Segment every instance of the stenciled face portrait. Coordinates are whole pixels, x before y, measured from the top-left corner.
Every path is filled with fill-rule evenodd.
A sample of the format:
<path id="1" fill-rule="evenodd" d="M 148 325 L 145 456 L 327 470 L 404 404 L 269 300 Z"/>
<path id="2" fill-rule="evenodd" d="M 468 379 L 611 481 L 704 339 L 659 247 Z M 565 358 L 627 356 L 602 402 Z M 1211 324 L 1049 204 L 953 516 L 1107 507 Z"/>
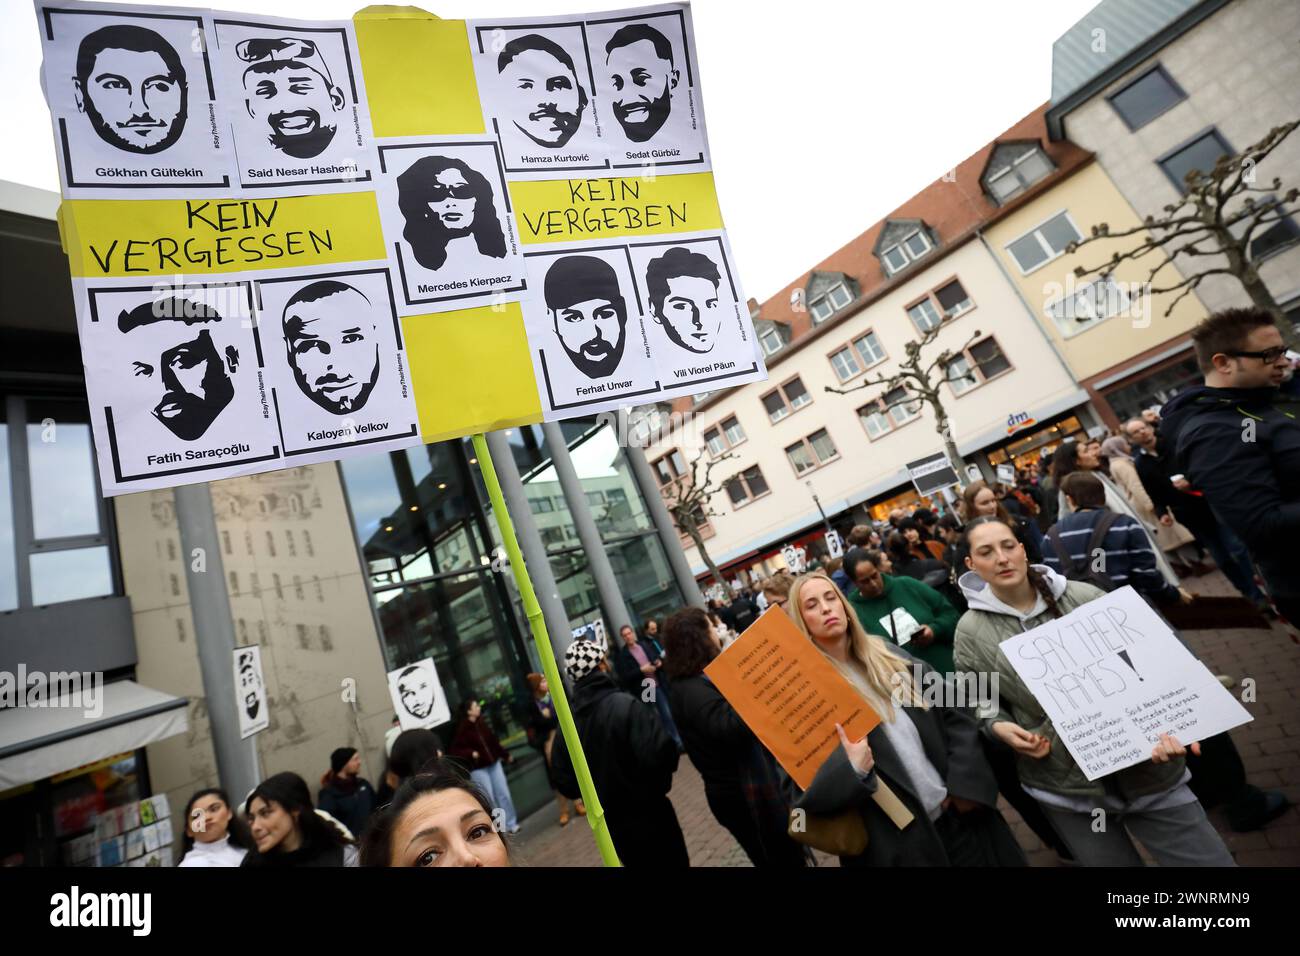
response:
<path id="1" fill-rule="evenodd" d="M 647 288 L 653 319 L 660 325 L 673 343 L 694 353 L 709 353 L 715 346 L 723 315 L 719 300 L 720 273 L 715 263 L 706 256 L 677 247 L 650 261 L 646 271 Z"/>
<path id="2" fill-rule="evenodd" d="M 238 368 L 239 357 L 236 348 L 228 346 L 220 353 L 209 329 L 201 326 L 222 321 L 220 314 L 200 303 L 178 297 L 144 303 L 120 314 L 117 324 L 134 356 L 129 371 L 135 379 L 145 379 L 156 383 L 158 398 L 152 410 L 152 416 L 178 438 L 187 441 L 199 440 L 234 397 L 235 391 L 231 376 Z"/>
<path id="3" fill-rule="evenodd" d="M 630 24 L 619 29 L 606 45 L 606 66 L 609 78 L 611 108 L 615 118 L 629 140 L 640 143 L 649 140 L 663 127 L 671 112 L 671 96 L 679 81 L 679 71 L 674 68 L 671 44 L 661 32 L 643 24 Z"/>
<path id="4" fill-rule="evenodd" d="M 399 699 L 407 712 L 418 719 L 427 718 L 433 711 L 436 701 L 436 691 L 433 679 L 425 668 L 412 666 L 398 676 Z"/>
<path id="5" fill-rule="evenodd" d="M 452 236 L 468 235 L 474 221 L 476 200 L 473 189 L 461 171 L 455 168 L 447 168 L 438 173 L 432 186 L 428 208 L 431 214 L 439 220 Z"/>
<path id="6" fill-rule="evenodd" d="M 240 689 L 246 714 L 250 720 L 256 718 L 260 709 L 260 696 L 261 682 L 253 665 L 253 658 L 249 655 L 240 657 L 239 671 Z"/>
<path id="7" fill-rule="evenodd" d="M 344 415 L 363 409 L 376 384 L 380 373 L 377 331 L 371 303 L 363 293 L 349 285 L 333 280 L 320 280 L 303 287 L 290 298 L 284 309 L 282 325 L 288 360 L 299 388 L 304 395 L 320 407 L 335 415 Z"/>
<path id="8" fill-rule="evenodd" d="M 457 239 L 472 237 L 478 254 L 494 258 L 505 258 L 507 249 L 491 186 L 486 177 L 461 160 L 443 156 L 427 156 L 418 160 L 397 178 L 399 209 L 405 221 L 403 237 L 410 245 L 416 261 L 425 268 L 435 271 L 446 263 L 448 244 Z"/>
<path id="9" fill-rule="evenodd" d="M 298 38 L 256 39 L 241 41 L 236 48 L 239 59 L 251 63 L 242 74 L 246 109 L 252 119 L 268 124 L 268 142 L 276 149 L 293 158 L 306 159 L 318 156 L 329 147 L 337 131 L 338 113 L 344 110 L 347 101 L 342 90 L 333 83 L 329 69 L 318 47 L 312 41 Z"/>
<path id="10" fill-rule="evenodd" d="M 187 108 L 186 74 L 176 51 L 160 34 L 134 25 L 114 25 L 89 33 L 79 45 L 74 82 L 76 106 L 88 119 L 99 138 L 117 149 L 140 154 L 159 153 L 175 143 L 183 133 Z"/>
<path id="11" fill-rule="evenodd" d="M 510 105 L 510 120 L 516 128 L 536 144 L 548 149 L 557 149 L 566 145 L 579 128 L 583 111 L 587 104 L 587 94 L 580 84 L 573 60 L 560 45 L 543 36 L 531 34 L 508 41 L 498 58 L 498 68 L 505 97 Z"/>
<path id="12" fill-rule="evenodd" d="M 589 378 L 604 378 L 614 373 L 622 359 L 626 340 L 627 308 L 614 269 L 604 260 L 588 256 L 570 256 L 559 260 L 551 266 L 544 283 L 544 295 L 557 337 L 575 368 Z"/>

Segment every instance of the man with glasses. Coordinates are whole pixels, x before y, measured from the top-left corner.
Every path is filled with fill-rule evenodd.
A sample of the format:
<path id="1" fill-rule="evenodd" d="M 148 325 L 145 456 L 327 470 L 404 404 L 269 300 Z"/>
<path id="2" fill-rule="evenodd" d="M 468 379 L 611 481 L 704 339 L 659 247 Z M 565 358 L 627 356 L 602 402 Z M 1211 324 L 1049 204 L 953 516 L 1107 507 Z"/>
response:
<path id="1" fill-rule="evenodd" d="M 1218 518 L 1246 542 L 1280 612 L 1293 623 L 1300 623 L 1300 563 L 1296 559 L 1296 544 L 1300 529 L 1300 400 L 1280 390 L 1294 366 L 1273 315 L 1259 307 L 1222 310 L 1201 322 L 1191 334 L 1204 385 L 1182 391 L 1161 410 L 1161 433 L 1174 451 L 1175 470 L 1201 491 Z"/>

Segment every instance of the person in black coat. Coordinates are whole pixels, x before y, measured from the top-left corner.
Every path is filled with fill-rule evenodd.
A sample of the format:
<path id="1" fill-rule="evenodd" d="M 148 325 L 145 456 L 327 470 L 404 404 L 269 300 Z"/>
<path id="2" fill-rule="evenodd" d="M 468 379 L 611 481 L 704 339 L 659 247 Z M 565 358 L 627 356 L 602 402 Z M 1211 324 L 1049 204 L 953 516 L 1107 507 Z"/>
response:
<path id="1" fill-rule="evenodd" d="M 1193 347 L 1206 385 L 1184 390 L 1161 409 L 1161 431 L 1174 449 L 1175 465 L 1193 486 L 1203 492 L 1215 515 L 1247 545 L 1278 609 L 1293 623 L 1300 622 L 1300 563 L 1296 559 L 1296 542 L 1300 532 L 1300 399 L 1280 389 L 1291 368 L 1283 338 L 1272 314 L 1258 308 L 1222 310 L 1203 321 L 1192 332 Z"/>
<path id="2" fill-rule="evenodd" d="M 329 813 L 359 838 L 366 826 L 368 819 L 377 805 L 375 791 L 369 782 L 360 776 L 361 758 L 356 748 L 340 747 L 331 753 L 331 771 L 322 777 L 317 806 Z"/>
<path id="3" fill-rule="evenodd" d="M 1188 529 L 1196 539 L 1197 547 L 1209 551 L 1218 566 L 1242 595 L 1258 605 L 1267 603 L 1254 580 L 1254 567 L 1247 548 L 1238 537 L 1218 521 L 1204 495 L 1197 493 L 1178 469 L 1167 441 L 1145 420 L 1137 418 L 1125 422 L 1122 429 L 1134 448 L 1134 465 L 1143 488 L 1151 499 L 1156 515 L 1168 515 Z"/>
<path id="4" fill-rule="evenodd" d="M 637 698 L 620 690 L 609 674 L 604 649 L 594 643 L 577 639 L 565 650 L 565 671 L 574 682 L 572 712 L 596 790 L 605 813 L 613 843 L 624 866 L 667 867 L 690 866 L 685 841 L 668 794 L 679 759 L 678 748 L 650 707 L 645 707 Z M 555 736 L 552 753 L 553 778 L 560 792 L 576 801 L 581 795 L 577 778 L 563 735 Z"/>
<path id="5" fill-rule="evenodd" d="M 783 796 L 773 759 L 704 672 L 704 667 L 720 653 L 711 631 L 708 614 L 698 608 L 685 608 L 674 613 L 665 623 L 665 638 L 668 654 L 666 668 L 673 679 L 670 692 L 673 711 L 689 757 L 703 779 L 707 803 L 715 818 L 736 838 L 754 866 L 806 866 L 805 850 L 788 836 L 789 805 Z"/>

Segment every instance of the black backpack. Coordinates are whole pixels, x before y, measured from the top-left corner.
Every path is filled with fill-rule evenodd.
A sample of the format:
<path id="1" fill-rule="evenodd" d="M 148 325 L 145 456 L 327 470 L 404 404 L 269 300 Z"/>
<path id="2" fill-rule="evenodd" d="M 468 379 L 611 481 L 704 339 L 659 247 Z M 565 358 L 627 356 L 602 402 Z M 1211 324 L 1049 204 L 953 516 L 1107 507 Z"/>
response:
<path id="1" fill-rule="evenodd" d="M 1061 565 L 1062 573 L 1067 580 L 1086 582 L 1108 592 L 1115 590 L 1116 585 L 1105 572 L 1094 570 L 1092 566 L 1092 558 L 1101 545 L 1110 529 L 1120 515 L 1108 510 L 1094 528 L 1082 559 L 1074 560 L 1068 553 L 1060 537 L 1059 525 L 1053 525 L 1047 535 Z"/>

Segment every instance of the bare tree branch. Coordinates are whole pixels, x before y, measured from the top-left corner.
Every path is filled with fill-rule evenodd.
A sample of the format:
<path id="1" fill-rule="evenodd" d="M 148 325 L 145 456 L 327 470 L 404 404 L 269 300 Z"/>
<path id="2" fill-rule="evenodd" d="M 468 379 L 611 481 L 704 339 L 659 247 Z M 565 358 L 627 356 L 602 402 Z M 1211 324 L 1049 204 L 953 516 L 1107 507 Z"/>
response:
<path id="1" fill-rule="evenodd" d="M 1111 251 L 1108 258 L 1095 264 L 1075 266 L 1074 275 L 1078 278 L 1110 276 L 1123 263 L 1159 256 L 1157 263 L 1149 265 L 1145 285 L 1134 298 L 1178 292 L 1163 313 L 1167 316 L 1210 275 L 1229 275 L 1236 279 L 1255 305 L 1272 313 L 1290 347 L 1300 347 L 1300 341 L 1269 289 L 1264 285 L 1250 258 L 1251 239 L 1261 231 L 1289 217 L 1300 190 L 1294 187 L 1285 191 L 1280 176 L 1267 186 L 1254 183 L 1254 170 L 1300 126 L 1300 119 L 1272 128 L 1266 135 L 1234 156 L 1220 157 L 1211 170 L 1191 170 L 1183 182 L 1183 194 L 1176 202 L 1165 205 L 1161 216 L 1147 216 L 1142 224 L 1113 231 L 1105 221 L 1092 226 L 1089 237 L 1068 244 L 1067 251 L 1073 254 L 1103 240 L 1141 239 L 1130 247 Z M 1185 277 L 1181 281 L 1156 288 L 1157 277 L 1172 264 Z"/>

